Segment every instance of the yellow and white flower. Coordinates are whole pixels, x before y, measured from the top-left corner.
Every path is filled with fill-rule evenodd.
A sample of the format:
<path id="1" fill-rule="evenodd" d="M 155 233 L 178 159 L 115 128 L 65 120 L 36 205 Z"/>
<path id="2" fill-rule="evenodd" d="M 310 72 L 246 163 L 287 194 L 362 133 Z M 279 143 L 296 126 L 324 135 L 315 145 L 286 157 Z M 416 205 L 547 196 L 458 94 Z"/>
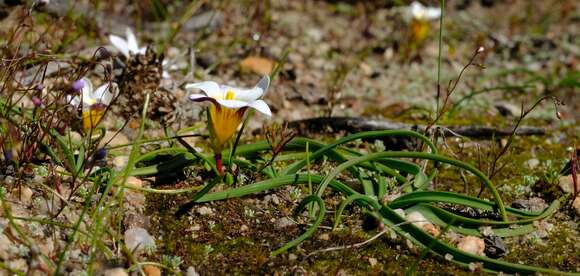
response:
<path id="1" fill-rule="evenodd" d="M 120 37 L 115 35 L 109 35 L 109 39 L 113 46 L 115 46 L 124 56 L 128 58 L 132 55 L 136 55 L 138 54 L 143 55 L 146 51 L 146 47 L 139 47 L 136 37 L 132 30 L 128 27 L 126 30 L 126 40 Z"/>
<path id="2" fill-rule="evenodd" d="M 430 20 L 437 19 L 441 17 L 441 12 L 440 8 L 432 7 L 426 7 L 420 3 L 414 0 L 409 6 L 405 8 L 404 12 L 405 18 L 410 24 L 410 44 L 415 46 L 421 45 L 428 35 L 430 31 Z"/>
<path id="3" fill-rule="evenodd" d="M 437 19 L 441 16 L 441 12 L 440 8 L 432 7 L 426 7 L 419 2 L 415 1 L 410 4 L 406 9 L 408 19 L 415 20 L 425 21 Z"/>
<path id="4" fill-rule="evenodd" d="M 223 85 L 210 81 L 188 84 L 184 87 L 187 89 L 199 89 L 203 91 L 203 94 L 190 94 L 189 99 L 196 102 L 201 102 L 208 101 L 212 104 L 209 108 L 210 122 L 210 128 L 213 141 L 214 151 L 218 154 L 226 143 L 235 133 L 243 118 L 245 113 L 248 108 L 252 108 L 269 117 L 271 116 L 271 111 L 266 102 L 260 99 L 266 91 L 270 82 L 269 77 L 264 76 L 254 88 L 246 89 Z"/>
<path id="5" fill-rule="evenodd" d="M 75 96 L 67 95 L 67 100 L 69 103 L 77 108 L 81 106 L 82 110 L 83 126 L 87 130 L 95 127 L 101 120 L 105 113 L 106 109 L 118 92 L 115 83 L 107 83 L 98 87 L 95 90 L 90 80 L 86 78 L 80 80 L 83 84 L 81 91 L 81 96 Z"/>

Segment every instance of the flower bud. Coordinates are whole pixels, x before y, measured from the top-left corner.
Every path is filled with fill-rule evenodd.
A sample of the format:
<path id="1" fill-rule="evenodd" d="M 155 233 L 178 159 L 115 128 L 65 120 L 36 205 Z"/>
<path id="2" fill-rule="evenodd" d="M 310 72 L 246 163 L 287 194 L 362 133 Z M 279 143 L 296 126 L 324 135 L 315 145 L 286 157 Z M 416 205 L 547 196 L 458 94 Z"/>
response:
<path id="1" fill-rule="evenodd" d="M 97 149 L 94 155 L 95 160 L 101 160 L 106 158 L 107 154 L 107 150 L 104 148 L 100 148 L 98 149 Z"/>
<path id="2" fill-rule="evenodd" d="M 71 86 L 72 88 L 75 92 L 79 92 L 84 88 L 85 84 L 84 80 L 80 79 L 73 82 Z"/>
<path id="3" fill-rule="evenodd" d="M 42 107 L 43 103 L 42 103 L 41 99 L 35 96 L 33 96 L 31 100 L 33 101 L 31 102 L 35 105 L 34 106 L 38 107 Z"/>

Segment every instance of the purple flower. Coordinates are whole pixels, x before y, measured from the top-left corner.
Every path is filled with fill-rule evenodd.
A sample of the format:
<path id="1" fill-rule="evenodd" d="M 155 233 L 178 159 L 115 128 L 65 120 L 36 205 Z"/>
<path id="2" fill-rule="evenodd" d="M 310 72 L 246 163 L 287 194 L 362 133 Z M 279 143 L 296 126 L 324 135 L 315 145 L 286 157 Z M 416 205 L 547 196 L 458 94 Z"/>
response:
<path id="1" fill-rule="evenodd" d="M 98 149 L 97 149 L 94 155 L 95 160 L 100 160 L 104 159 L 107 155 L 107 150 L 104 148 L 100 148 Z"/>
<path id="2" fill-rule="evenodd" d="M 43 104 L 40 98 L 39 98 L 35 96 L 33 96 L 31 100 L 32 100 L 33 104 L 37 107 L 42 107 L 43 105 Z"/>
<path id="3" fill-rule="evenodd" d="M 75 92 L 79 92 L 80 91 L 85 87 L 85 83 L 84 79 L 79 79 L 81 80 L 77 80 L 72 83 L 72 88 Z"/>

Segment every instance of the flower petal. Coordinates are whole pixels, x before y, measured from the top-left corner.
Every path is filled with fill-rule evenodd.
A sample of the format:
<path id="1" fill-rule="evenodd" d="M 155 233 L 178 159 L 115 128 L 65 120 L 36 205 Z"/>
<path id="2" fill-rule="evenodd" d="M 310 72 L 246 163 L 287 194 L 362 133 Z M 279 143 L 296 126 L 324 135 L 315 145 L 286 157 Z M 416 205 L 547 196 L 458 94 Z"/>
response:
<path id="1" fill-rule="evenodd" d="M 118 49 L 121 53 L 127 57 L 129 56 L 129 50 L 127 42 L 122 38 L 118 36 L 114 35 L 110 35 L 109 38 L 110 41 L 113 46 Z"/>
<path id="2" fill-rule="evenodd" d="M 270 79 L 268 75 L 264 75 L 256 85 L 255 87 L 257 88 L 261 88 L 263 92 L 263 95 L 264 97 L 267 92 L 268 88 L 270 84 Z"/>
<path id="3" fill-rule="evenodd" d="M 425 12 L 425 6 L 424 6 L 419 2 L 415 1 L 411 3 L 411 4 L 409 7 L 409 13 L 412 18 L 421 19 L 423 16 Z"/>
<path id="4" fill-rule="evenodd" d="M 430 20 L 433 19 L 438 19 L 441 15 L 441 10 L 438 8 L 427 8 L 424 12 L 424 14 L 425 18 Z"/>
<path id="5" fill-rule="evenodd" d="M 95 99 L 93 90 L 93 86 L 91 82 L 88 78 L 83 78 L 80 80 L 84 82 L 84 85 L 81 91 L 82 93 L 82 101 L 85 102 L 89 102 Z"/>
<path id="6" fill-rule="evenodd" d="M 216 101 L 221 105 L 227 108 L 240 108 L 248 106 L 248 103 L 244 101 L 236 100 L 225 100 L 217 99 Z"/>
<path id="7" fill-rule="evenodd" d="M 202 90 L 205 94 L 207 96 L 216 99 L 223 98 L 223 96 L 220 90 L 220 86 L 215 82 L 211 81 L 207 81 L 203 82 L 187 84 L 184 89 L 198 89 Z"/>
<path id="8" fill-rule="evenodd" d="M 106 105 L 109 105 L 114 97 L 115 97 L 116 93 L 111 92 L 113 91 L 117 92 L 116 88 L 117 88 L 115 84 L 113 83 L 112 85 L 108 83 L 102 85 L 95 90 L 94 95 L 95 99 L 99 102 Z"/>
<path id="9" fill-rule="evenodd" d="M 76 108 L 78 108 L 81 103 L 80 98 L 78 96 L 66 95 L 66 102 L 70 104 Z"/>
<path id="10" fill-rule="evenodd" d="M 272 114 L 270 109 L 268 105 L 262 100 L 256 100 L 256 101 L 250 103 L 248 106 L 255 109 L 256 110 L 265 115 L 271 117 Z"/>
<path id="11" fill-rule="evenodd" d="M 190 96 L 189 94 L 189 99 L 193 101 L 204 101 L 208 99 L 206 98 L 211 98 L 204 94 L 191 94 Z"/>
<path id="12" fill-rule="evenodd" d="M 128 48 L 130 53 L 135 54 L 139 54 L 140 49 L 139 49 L 136 37 L 132 30 L 129 28 L 126 29 L 127 42 Z"/>
<path id="13" fill-rule="evenodd" d="M 249 103 L 254 101 L 261 97 L 263 94 L 263 89 L 259 87 L 256 87 L 252 89 L 243 89 L 232 87 L 227 87 L 235 93 L 235 99 Z M 226 91 L 223 92 L 227 92 L 227 89 Z M 224 89 L 224 87 L 221 88 Z"/>

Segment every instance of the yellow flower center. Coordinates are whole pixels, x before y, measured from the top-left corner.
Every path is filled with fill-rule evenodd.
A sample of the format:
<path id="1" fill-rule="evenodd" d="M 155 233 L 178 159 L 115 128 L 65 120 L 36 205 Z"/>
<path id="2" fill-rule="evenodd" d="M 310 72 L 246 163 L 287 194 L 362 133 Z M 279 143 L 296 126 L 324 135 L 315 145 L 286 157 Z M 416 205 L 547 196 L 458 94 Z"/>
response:
<path id="1" fill-rule="evenodd" d="M 412 42 L 417 43 L 422 43 L 427 37 L 429 33 L 429 22 L 425 20 L 419 19 L 415 19 L 411 21 L 412 38 Z"/>
<path id="2" fill-rule="evenodd" d="M 104 115 L 106 108 L 106 106 L 102 105 L 92 105 L 89 110 L 83 111 L 82 115 L 83 121 L 83 128 L 86 130 L 92 129 L 92 128 L 96 127 L 101 120 Z"/>
<path id="3" fill-rule="evenodd" d="M 226 93 L 225 100 L 234 100 L 235 98 L 235 94 L 232 90 L 228 90 Z"/>

